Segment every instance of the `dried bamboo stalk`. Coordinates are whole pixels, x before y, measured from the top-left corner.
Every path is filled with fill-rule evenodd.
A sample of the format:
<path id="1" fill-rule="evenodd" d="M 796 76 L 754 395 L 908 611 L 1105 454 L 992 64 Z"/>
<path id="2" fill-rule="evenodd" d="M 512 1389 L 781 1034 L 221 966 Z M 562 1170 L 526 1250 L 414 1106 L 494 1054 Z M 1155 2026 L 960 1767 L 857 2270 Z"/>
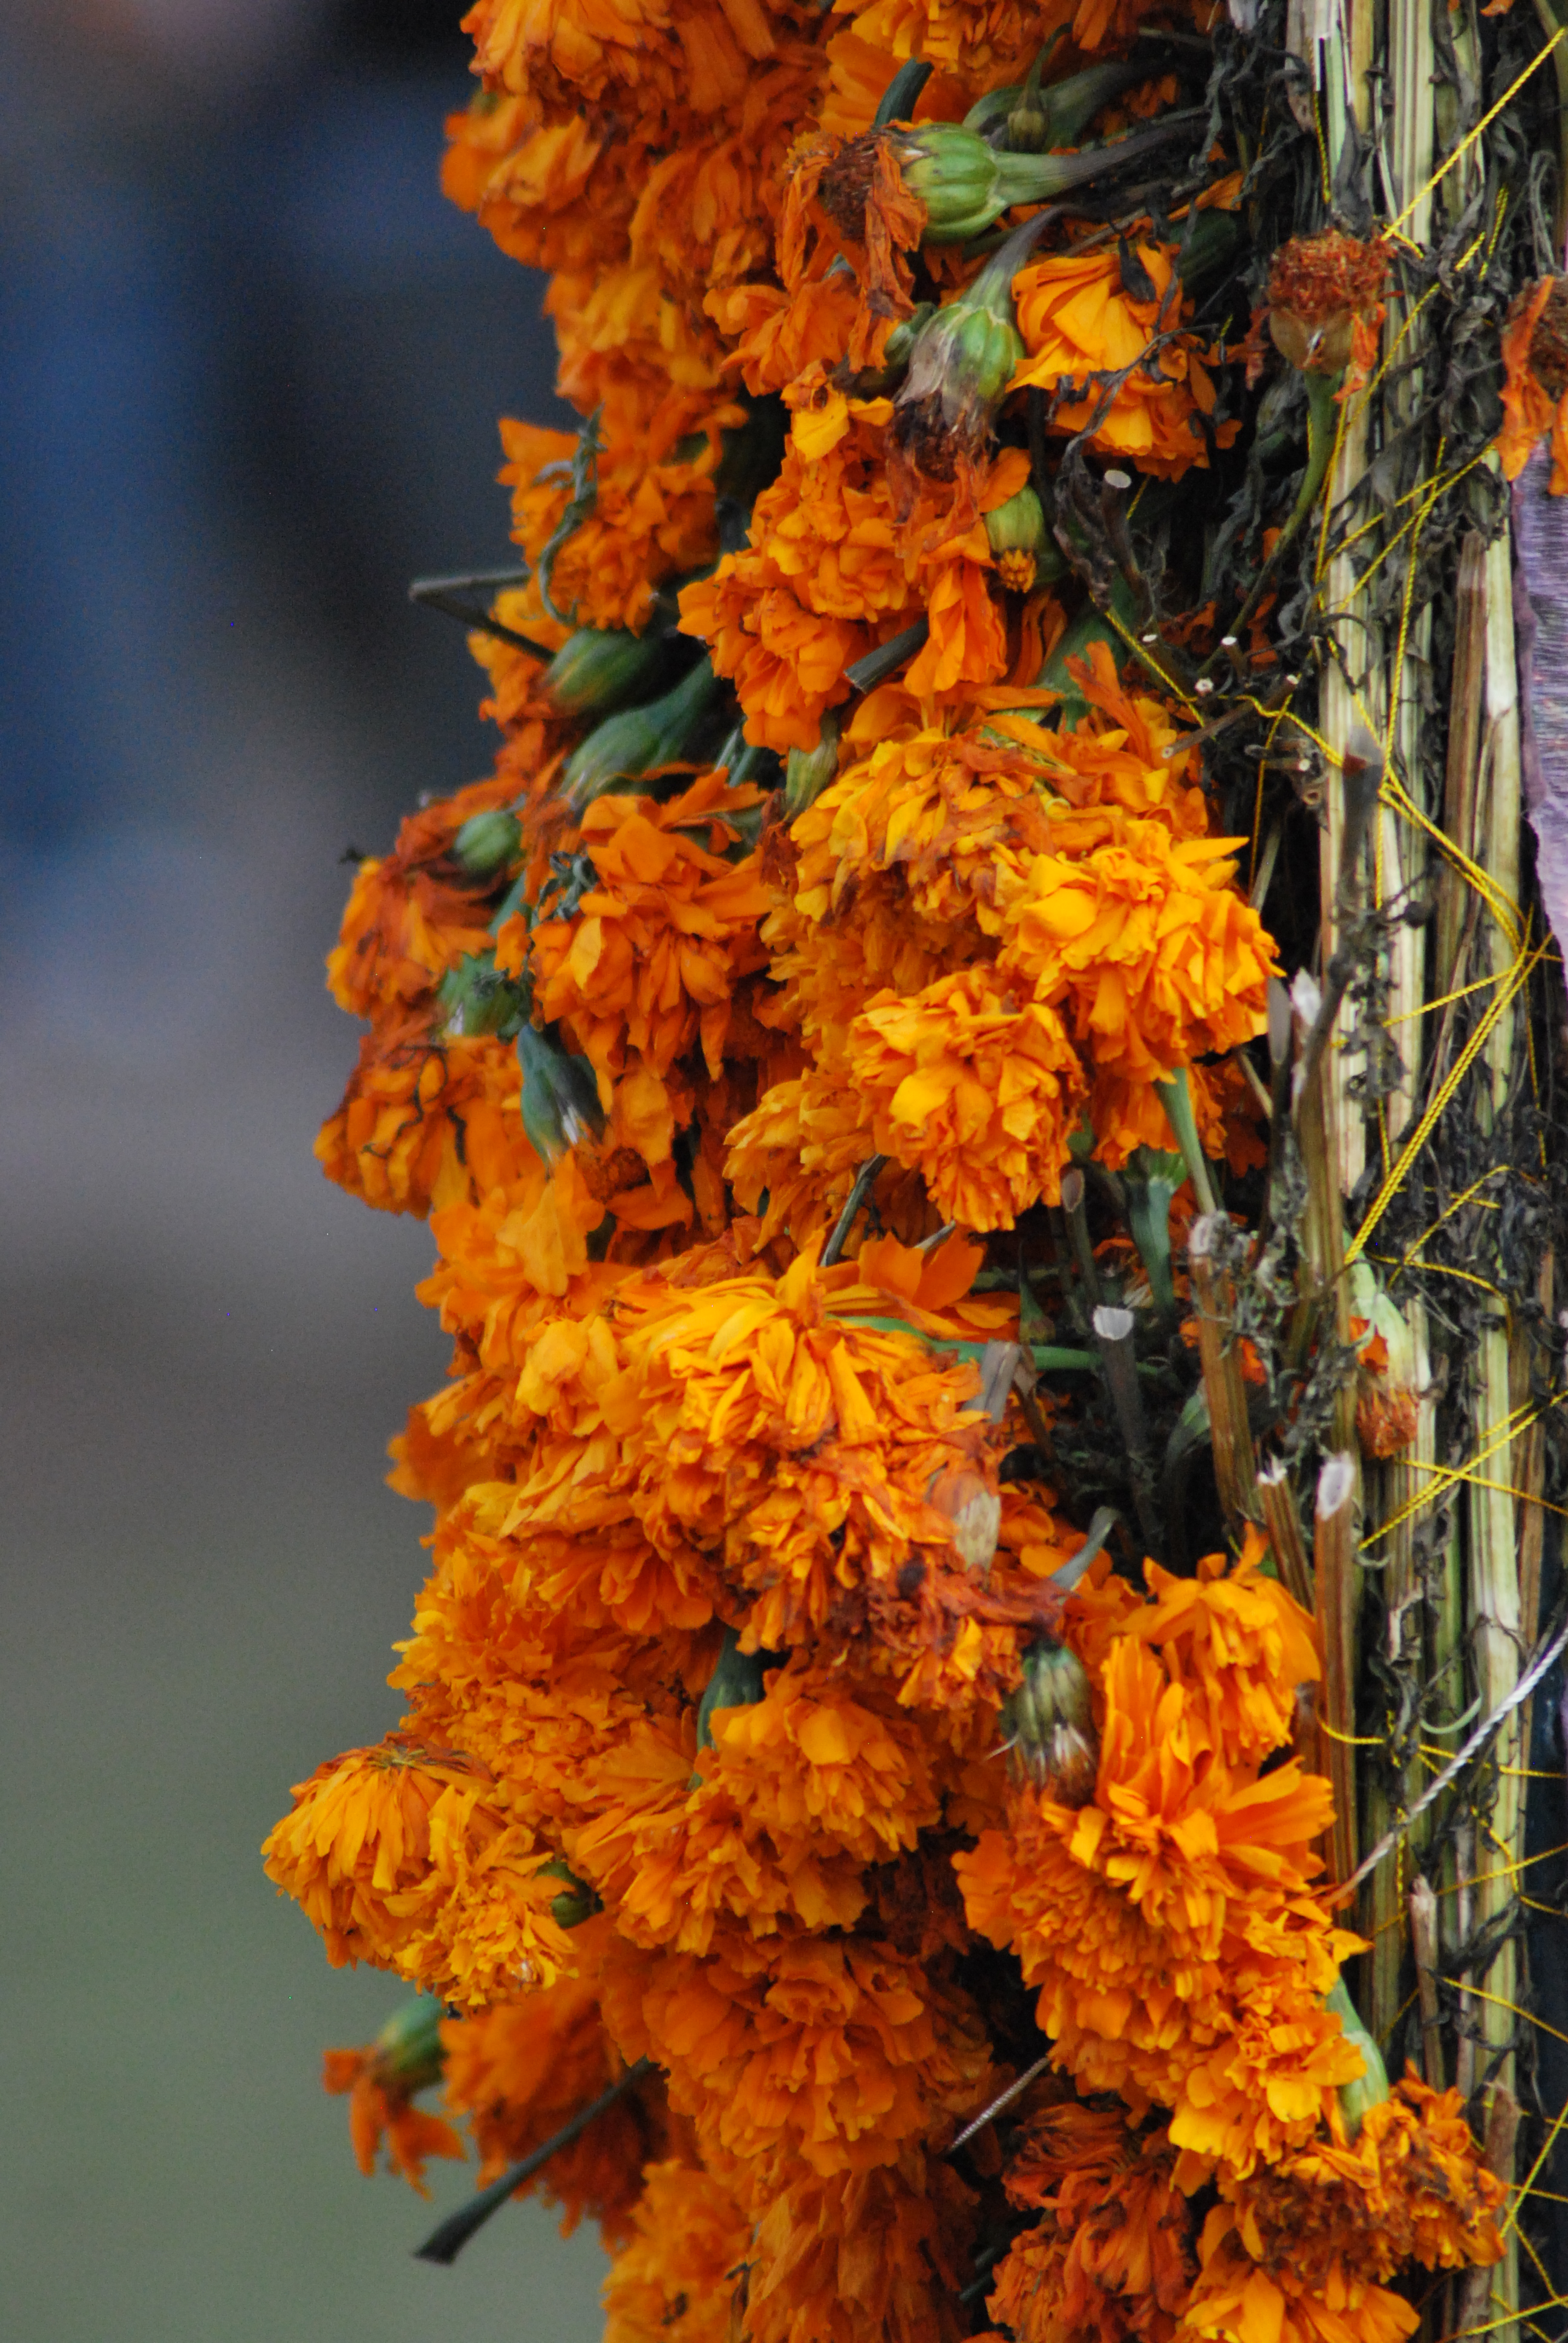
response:
<path id="1" fill-rule="evenodd" d="M 1436 1898 L 1425 1875 L 1418 1872 L 1412 1880 L 1409 1897 L 1411 1934 L 1416 1971 L 1422 2025 L 1423 2073 L 1429 2087 L 1439 2091 L 1444 2088 L 1444 2065 L 1441 2026 L 1441 2005 L 1438 1986 L 1438 1938 Z"/>
<path id="2" fill-rule="evenodd" d="M 1255 1458 L 1235 1324 L 1236 1286 L 1227 1253 L 1233 1239 L 1231 1224 L 1225 1214 L 1203 1214 L 1192 1226 L 1189 1242 L 1189 1267 L 1197 1312 L 1199 1355 L 1210 1413 L 1211 1443 L 1221 1503 L 1233 1534 L 1259 1514 Z"/>
<path id="3" fill-rule="evenodd" d="M 1487 551 L 1484 581 L 1486 628 L 1486 723 L 1490 787 L 1476 811 L 1476 857 L 1504 900 L 1515 902 L 1520 890 L 1519 830 L 1522 789 L 1509 539 L 1505 534 Z M 1483 1714 L 1495 1710 L 1518 1684 L 1521 1667 L 1522 1604 L 1510 1444 L 1494 1448 L 1486 1483 L 1468 1489 L 1472 1628 L 1475 1682 Z M 1496 1750 L 1497 1787 L 1485 1848 L 1479 1848 L 1473 1916 L 1477 1929 L 1505 1928 L 1516 1904 L 1513 1868 L 1523 1855 L 1522 1715 L 1515 1712 L 1502 1728 Z M 1483 2073 L 1493 2112 L 1513 2097 L 1519 1967 L 1516 1943 L 1505 1937 L 1478 1981 L 1483 1998 L 1477 2018 Z M 1478 1449 L 1489 1450 L 1509 1418 L 1509 1327 L 1501 1314 L 1483 1332 L 1473 1367 L 1474 1436 Z M 1483 1130 L 1493 1128 L 1505 1103 L 1517 1038 L 1517 1016 L 1500 1018 L 1485 1050 L 1488 1080 L 1481 1083 L 1476 1110 Z M 1492 2275 L 1492 2304 L 1506 2338 L 1518 2305 L 1517 2241 L 1511 2231 L 1505 2258 Z M 1513 962 L 1513 947 L 1490 915 L 1478 948 L 1483 966 L 1501 983 Z M 1506 2138 L 1507 2169 L 1498 2177 L 1513 2179 L 1513 2131 Z"/>
<path id="4" fill-rule="evenodd" d="M 1330 1455 L 1321 1471 L 1317 1493 L 1314 1550 L 1317 1615 L 1323 1653 L 1324 1674 L 1322 1721 L 1327 1740 L 1327 1770 L 1334 1793 L 1332 1873 L 1336 1883 L 1349 1880 L 1356 1867 L 1356 1804 L 1354 1737 L 1356 1544 L 1355 1537 L 1357 1473 L 1352 1457 L 1343 1453 Z"/>

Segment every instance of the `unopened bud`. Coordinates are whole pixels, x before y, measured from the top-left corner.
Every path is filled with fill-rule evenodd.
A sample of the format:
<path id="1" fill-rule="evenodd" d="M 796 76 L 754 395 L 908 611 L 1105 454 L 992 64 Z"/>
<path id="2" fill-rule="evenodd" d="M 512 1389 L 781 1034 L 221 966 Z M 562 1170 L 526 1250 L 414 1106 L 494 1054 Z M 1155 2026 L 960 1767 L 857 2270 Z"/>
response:
<path id="1" fill-rule="evenodd" d="M 1021 1654 L 1022 1682 L 1003 1705 L 1000 1723 L 1020 1772 L 1040 1791 L 1062 1805 L 1081 1806 L 1094 1795 L 1100 1749 L 1093 1722 L 1090 1681 L 1081 1660 L 1066 1645 L 1046 1636 Z"/>
<path id="2" fill-rule="evenodd" d="M 562 1857 L 552 1857 L 538 1866 L 537 1876 L 558 1878 L 567 1883 L 561 1893 L 551 1899 L 550 1913 L 558 1926 L 568 1930 L 581 1925 L 603 1908 L 602 1901 L 591 1886 L 578 1879 Z"/>
<path id="3" fill-rule="evenodd" d="M 568 1053 L 548 1034 L 525 1022 L 516 1039 L 522 1076 L 520 1111 L 524 1131 L 539 1157 L 551 1166 L 585 1137 L 603 1133 L 604 1119 L 594 1070 L 587 1059 Z"/>
<path id="4" fill-rule="evenodd" d="M 1035 583 L 1039 557 L 1047 541 L 1044 508 L 1034 488 L 1028 483 L 1003 504 L 984 517 L 988 542 L 997 559 L 998 573 L 1003 585 L 1016 591 L 1029 592 Z"/>
<path id="5" fill-rule="evenodd" d="M 396 2098 L 407 2099 L 431 2083 L 439 2083 L 447 2055 L 441 2046 L 441 2004 L 424 1992 L 394 2011 L 371 2045 L 368 2069 L 371 2077 Z"/>
<path id="6" fill-rule="evenodd" d="M 653 631 L 637 636 L 626 630 L 586 628 L 575 631 L 556 655 L 545 673 L 542 685 L 556 707 L 565 715 L 607 714 L 637 699 L 656 686 L 671 652 L 668 637 Z"/>
<path id="7" fill-rule="evenodd" d="M 492 1035 L 509 1041 L 524 1024 L 530 1010 L 528 990 L 497 971 L 493 951 L 466 956 L 442 977 L 436 991 L 445 1011 L 444 1032 L 447 1039 Z"/>
<path id="8" fill-rule="evenodd" d="M 489 878 L 499 872 L 515 858 L 520 843 L 521 830 L 515 815 L 504 808 L 494 808 L 472 816 L 460 826 L 453 840 L 453 855 L 467 875 L 477 879 Z"/>
<path id="9" fill-rule="evenodd" d="M 927 1491 L 927 1502 L 950 1523 L 954 1544 L 967 1569 L 982 1576 L 988 1572 L 995 1554 L 1001 1519 L 1000 1497 L 980 1472 L 967 1463 L 946 1467 L 932 1477 Z"/>
<path id="10" fill-rule="evenodd" d="M 784 791 L 786 815 L 792 820 L 804 811 L 832 781 L 837 772 L 840 722 L 839 710 L 828 710 L 823 715 L 818 744 L 811 749 L 791 749 L 788 755 Z"/>
<path id="11" fill-rule="evenodd" d="M 1357 2137 L 1367 2113 L 1391 2097 L 1385 2065 L 1376 2042 L 1362 2023 L 1342 1976 L 1324 2001 L 1323 2006 L 1339 2016 L 1346 2040 L 1361 2054 L 1364 2068 L 1359 2080 L 1341 2087 L 1338 2097 L 1347 2132 L 1352 2141 Z"/>
<path id="12" fill-rule="evenodd" d="M 704 657 L 683 681 L 659 699 L 611 716 L 578 746 L 566 766 L 560 796 L 572 812 L 579 816 L 592 801 L 621 782 L 634 781 L 645 773 L 683 758 L 699 734 L 723 688 Z"/>

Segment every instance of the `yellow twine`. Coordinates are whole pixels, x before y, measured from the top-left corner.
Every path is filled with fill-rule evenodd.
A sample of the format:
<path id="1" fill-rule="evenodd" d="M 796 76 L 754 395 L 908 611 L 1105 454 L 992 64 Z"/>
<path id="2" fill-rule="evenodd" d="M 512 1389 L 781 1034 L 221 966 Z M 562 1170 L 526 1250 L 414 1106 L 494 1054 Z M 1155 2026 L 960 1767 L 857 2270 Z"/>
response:
<path id="1" fill-rule="evenodd" d="M 1568 36 L 1568 27 L 1560 25 L 1505 92 L 1444 159 L 1422 188 L 1421 188 L 1384 233 L 1395 233 L 1426 196 L 1432 193 L 1450 170 L 1460 161 L 1563 40 Z"/>

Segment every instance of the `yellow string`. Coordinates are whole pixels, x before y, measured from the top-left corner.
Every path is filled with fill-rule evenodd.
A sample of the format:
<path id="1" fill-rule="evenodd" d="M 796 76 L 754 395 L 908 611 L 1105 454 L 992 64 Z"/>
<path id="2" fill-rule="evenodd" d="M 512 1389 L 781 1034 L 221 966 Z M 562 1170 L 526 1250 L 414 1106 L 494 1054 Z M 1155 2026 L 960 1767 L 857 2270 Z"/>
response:
<path id="1" fill-rule="evenodd" d="M 1382 1021 L 1389 1027 L 1415 1021 L 1491 986 L 1499 980 L 1498 973 L 1494 972 L 1471 982 L 1415 1009 L 1402 1012 Z"/>
<path id="2" fill-rule="evenodd" d="M 1358 1736 L 1342 1732 L 1330 1724 L 1324 1716 L 1319 1715 L 1316 1721 L 1319 1730 L 1332 1740 L 1343 1745 L 1358 1747 L 1385 1746 L 1386 1735 Z"/>
<path id="3" fill-rule="evenodd" d="M 1402 1182 L 1405 1172 L 1424 1144 L 1496 1024 L 1526 982 L 1541 955 L 1538 948 L 1533 953 L 1522 950 L 1498 989 L 1497 995 L 1478 1023 L 1404 1148 L 1397 1163 L 1385 1180 L 1346 1251 L 1343 1266 L 1348 1267 L 1358 1258 Z"/>
<path id="4" fill-rule="evenodd" d="M 1430 1473 L 1433 1477 L 1428 1487 L 1413 1495 L 1403 1506 L 1361 1542 L 1362 1550 L 1432 1503 L 1448 1489 L 1462 1482 L 1475 1482 L 1474 1468 L 1506 1445 L 1548 1411 L 1526 1401 L 1514 1410 L 1493 1433 L 1489 1441 L 1466 1464 L 1452 1466 L 1413 1459 L 1407 1460 L 1407 1470 Z M 1564 1393 L 1548 1404 L 1555 1408 L 1568 1393 Z"/>
<path id="5" fill-rule="evenodd" d="M 1445 158 L 1422 188 L 1419 190 L 1384 233 L 1395 233 L 1426 196 L 1432 193 L 1450 170 L 1461 160 L 1568 34 L 1568 27 L 1560 25 L 1505 92 Z"/>

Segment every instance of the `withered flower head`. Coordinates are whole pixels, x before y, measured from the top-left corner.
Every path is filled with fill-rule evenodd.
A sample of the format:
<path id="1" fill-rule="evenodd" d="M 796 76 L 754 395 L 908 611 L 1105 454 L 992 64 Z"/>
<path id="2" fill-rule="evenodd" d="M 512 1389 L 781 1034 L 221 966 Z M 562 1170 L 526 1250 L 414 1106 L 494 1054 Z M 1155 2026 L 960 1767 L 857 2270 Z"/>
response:
<path id="1" fill-rule="evenodd" d="M 916 341 L 905 381 L 895 400 L 892 432 L 900 451 L 930 478 L 953 479 L 962 459 L 973 460 L 990 437 L 993 417 L 1023 356 L 1025 348 L 1016 323 L 1011 282 L 1035 236 L 1037 223 L 1031 222 L 1013 233 L 962 295 L 936 312 Z"/>
<path id="2" fill-rule="evenodd" d="M 1075 153 L 1027 154 L 995 148 L 979 132 L 962 124 L 938 122 L 872 131 L 849 141 L 824 168 L 815 186 L 818 199 L 839 233 L 848 239 L 869 242 L 869 213 L 879 207 L 888 212 L 894 242 L 906 246 L 921 241 L 935 245 L 963 243 L 981 235 L 1013 206 L 1045 203 L 1092 180 L 1112 174 L 1181 132 L 1185 117 L 1171 116 L 1143 132 Z M 912 198 L 925 217 L 913 233 L 892 215 Z"/>
<path id="3" fill-rule="evenodd" d="M 1279 352 L 1300 372 L 1337 375 L 1364 354 L 1356 347 L 1358 325 L 1363 340 L 1382 317 L 1381 297 L 1389 261 L 1388 246 L 1381 238 L 1364 242 L 1334 229 L 1316 236 L 1293 238 L 1280 248 L 1271 267 L 1268 292 L 1270 333 Z"/>
<path id="4" fill-rule="evenodd" d="M 1521 289 L 1511 307 L 1507 323 L 1510 327 L 1527 312 L 1533 312 L 1526 354 L 1529 369 L 1552 400 L 1560 400 L 1568 387 L 1568 277 L 1555 277 L 1533 283 Z"/>

